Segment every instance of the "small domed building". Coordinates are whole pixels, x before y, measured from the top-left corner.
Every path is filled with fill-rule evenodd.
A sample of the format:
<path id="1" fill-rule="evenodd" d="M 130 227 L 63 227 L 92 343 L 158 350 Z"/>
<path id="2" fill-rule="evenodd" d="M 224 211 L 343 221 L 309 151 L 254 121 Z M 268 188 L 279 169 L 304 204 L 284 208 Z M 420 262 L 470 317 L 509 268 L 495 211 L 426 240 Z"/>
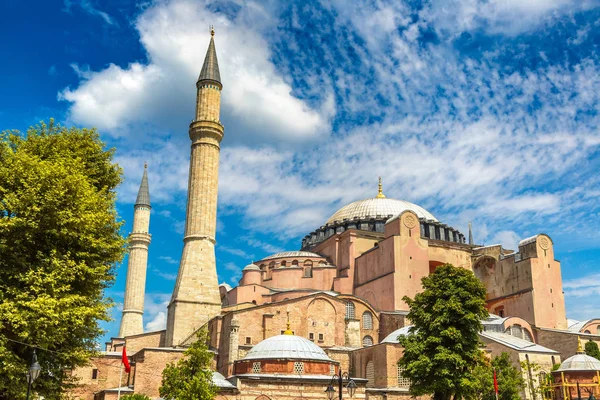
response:
<path id="1" fill-rule="evenodd" d="M 587 399 L 593 397 L 598 398 L 600 395 L 600 360 L 590 356 L 586 355 L 580 340 L 578 338 L 578 349 L 576 354 L 563 361 L 558 369 L 552 372 L 553 382 L 550 386 L 553 390 L 555 399 L 577 399 L 581 396 L 582 399 Z M 551 398 L 551 391 L 547 390 L 545 398 Z"/>
<path id="2" fill-rule="evenodd" d="M 340 363 L 331 359 L 322 348 L 306 338 L 294 335 L 288 323 L 288 328 L 280 335 L 273 336 L 258 343 L 241 359 L 234 362 L 234 372 L 230 380 L 236 383 L 241 395 L 231 398 L 241 400 L 270 399 L 293 400 L 307 398 L 326 398 L 325 391 L 332 380 L 332 376 L 340 373 Z M 353 399 L 365 399 L 365 379 L 352 379 L 357 387 Z M 226 395 L 222 399 L 229 399 Z"/>

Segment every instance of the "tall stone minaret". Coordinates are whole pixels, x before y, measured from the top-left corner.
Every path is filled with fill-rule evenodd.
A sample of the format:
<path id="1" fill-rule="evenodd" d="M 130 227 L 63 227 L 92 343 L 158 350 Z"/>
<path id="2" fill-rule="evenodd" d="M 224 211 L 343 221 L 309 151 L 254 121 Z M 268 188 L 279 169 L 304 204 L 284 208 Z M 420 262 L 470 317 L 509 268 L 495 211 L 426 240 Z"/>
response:
<path id="1" fill-rule="evenodd" d="M 214 42 L 214 31 L 211 30 L 211 38 L 202 69 L 196 84 L 197 95 L 195 119 L 190 123 L 189 134 L 192 143 L 191 149 L 185 233 L 183 250 L 176 283 L 168 309 L 166 340 L 166 346 L 176 346 L 189 337 L 211 318 L 220 313 L 221 304 L 218 286 L 214 246 L 215 241 L 220 143 L 224 134 L 224 129 L 219 120 L 220 110 L 220 96 L 222 87 Z"/>
<path id="2" fill-rule="evenodd" d="M 148 250 L 151 239 L 149 232 L 150 209 L 151 211 L 147 171 L 147 166 L 145 163 L 143 176 L 134 207 L 133 229 L 129 237 L 129 252 L 127 276 L 123 311 L 119 334 L 119 338 L 143 333 L 143 316 Z"/>

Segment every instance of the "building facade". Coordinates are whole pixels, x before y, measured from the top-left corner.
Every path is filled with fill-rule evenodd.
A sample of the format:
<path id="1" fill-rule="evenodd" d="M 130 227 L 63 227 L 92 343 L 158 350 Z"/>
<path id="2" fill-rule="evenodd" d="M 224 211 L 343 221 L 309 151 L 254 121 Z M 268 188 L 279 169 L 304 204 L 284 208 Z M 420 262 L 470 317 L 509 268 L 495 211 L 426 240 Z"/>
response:
<path id="1" fill-rule="evenodd" d="M 219 119 L 222 86 L 213 32 L 197 84 L 196 116 L 190 125 L 191 150 L 187 210 L 183 251 L 176 284 L 169 306 L 166 331 L 142 332 L 141 325 L 146 258 L 149 242 L 149 192 L 135 202 L 134 235 L 140 235 L 139 246 L 131 249 L 128 271 L 126 301 L 120 335 L 107 343 L 104 356 L 91 362 L 91 366 L 73 371 L 81 383 L 74 396 L 88 400 L 108 398 L 119 388 L 157 398 L 163 366 L 182 357 L 184 349 L 194 340 L 197 329 L 207 327 L 214 356 L 215 383 L 220 389 L 218 400 L 325 399 L 324 391 L 334 373 L 347 372 L 357 381 L 357 398 L 391 400 L 409 397 L 410 382 L 396 364 L 403 352 L 397 336 L 409 333 L 408 308 L 402 297 L 413 297 L 422 290 L 421 280 L 446 263 L 472 271 L 487 288 L 487 306 L 490 314 L 479 337 L 491 356 L 507 352 L 531 388 L 540 388 L 540 374 L 550 374 L 554 365 L 576 354 L 579 335 L 599 342 L 600 320 L 578 321 L 566 320 L 560 262 L 555 259 L 552 238 L 542 233 L 521 241 L 516 250 L 505 249 L 501 245 L 481 246 L 474 244 L 471 228 L 467 240 L 464 235 L 416 204 L 385 197 L 381 180 L 374 197 L 356 201 L 341 208 L 302 240 L 299 249 L 274 254 L 247 265 L 237 287 L 217 283 L 215 247 L 219 154 L 224 131 Z M 134 367 L 120 382 L 114 364 L 122 346 L 126 346 Z M 522 398 L 536 398 L 530 391 L 524 391 Z M 141 187 L 148 189 L 146 172 Z M 535 370 L 521 365 L 536 365 Z"/>

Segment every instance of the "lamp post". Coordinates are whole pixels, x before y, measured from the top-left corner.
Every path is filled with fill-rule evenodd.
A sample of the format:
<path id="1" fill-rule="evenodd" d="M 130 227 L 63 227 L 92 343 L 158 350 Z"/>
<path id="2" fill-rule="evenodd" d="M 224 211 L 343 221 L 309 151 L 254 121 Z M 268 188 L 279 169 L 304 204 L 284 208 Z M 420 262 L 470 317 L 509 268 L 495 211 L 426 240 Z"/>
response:
<path id="1" fill-rule="evenodd" d="M 333 384 L 337 381 L 339 389 L 339 400 L 342 400 L 343 380 L 347 380 L 346 388 L 351 399 L 356 391 L 357 386 L 353 379 L 349 375 L 347 372 L 342 373 L 341 370 L 339 375 L 335 374 L 333 375 L 330 383 L 325 391 L 328 397 L 328 400 L 333 400 L 335 396 L 336 391 Z"/>
<path id="2" fill-rule="evenodd" d="M 28 386 L 26 399 L 29 400 L 30 396 L 31 388 L 32 383 L 38 378 L 40 374 L 41 368 L 37 360 L 37 356 L 35 350 L 34 348 L 34 350 L 32 359 L 32 363 L 27 373 Z"/>

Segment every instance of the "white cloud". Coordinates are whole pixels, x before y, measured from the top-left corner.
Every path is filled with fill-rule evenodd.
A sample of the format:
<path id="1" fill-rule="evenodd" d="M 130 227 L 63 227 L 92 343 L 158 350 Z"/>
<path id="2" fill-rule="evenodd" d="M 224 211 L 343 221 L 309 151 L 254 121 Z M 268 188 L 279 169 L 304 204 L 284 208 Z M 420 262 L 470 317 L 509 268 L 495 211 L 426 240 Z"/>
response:
<path id="1" fill-rule="evenodd" d="M 146 331 L 155 331 L 165 329 L 166 325 L 167 307 L 172 293 L 146 293 L 144 307 L 144 318 Z"/>
<path id="2" fill-rule="evenodd" d="M 101 71 L 85 73 L 77 89 L 66 88 L 59 95 L 59 99 L 71 102 L 70 118 L 77 123 L 95 126 L 116 136 L 124 134 L 124 126 L 148 123 L 164 130 L 185 131 L 185 122 L 191 120 L 194 112 L 195 82 L 202 65 L 209 39 L 206 28 L 212 21 L 217 27 L 216 44 L 225 92 L 222 98 L 222 119 L 227 127 L 227 135 L 250 141 L 272 138 L 282 141 L 303 141 L 328 132 L 328 119 L 336 112 L 332 96 L 327 97 L 321 112 L 316 111 L 304 101 L 293 96 L 291 87 L 270 61 L 271 55 L 267 42 L 253 30 L 254 18 L 261 18 L 261 23 L 267 23 L 263 13 L 258 16 L 252 15 L 248 6 L 243 9 L 247 13 L 231 21 L 225 15 L 212 13 L 197 2 L 189 0 L 176 0 L 169 2 L 159 2 L 145 10 L 136 21 L 142 44 L 148 53 L 148 64 L 135 62 L 124 68 L 113 64 Z"/>
<path id="3" fill-rule="evenodd" d="M 518 251 L 518 242 L 522 239 L 516 232 L 512 231 L 500 231 L 493 236 L 489 244 L 501 244 L 504 248 L 513 250 Z"/>
<path id="4" fill-rule="evenodd" d="M 113 19 L 108 13 L 101 10 L 94 6 L 91 0 L 64 0 L 64 11 L 70 13 L 73 5 L 76 4 L 81 7 L 82 10 L 91 15 L 100 17 L 106 23 L 110 25 L 116 24 Z"/>

